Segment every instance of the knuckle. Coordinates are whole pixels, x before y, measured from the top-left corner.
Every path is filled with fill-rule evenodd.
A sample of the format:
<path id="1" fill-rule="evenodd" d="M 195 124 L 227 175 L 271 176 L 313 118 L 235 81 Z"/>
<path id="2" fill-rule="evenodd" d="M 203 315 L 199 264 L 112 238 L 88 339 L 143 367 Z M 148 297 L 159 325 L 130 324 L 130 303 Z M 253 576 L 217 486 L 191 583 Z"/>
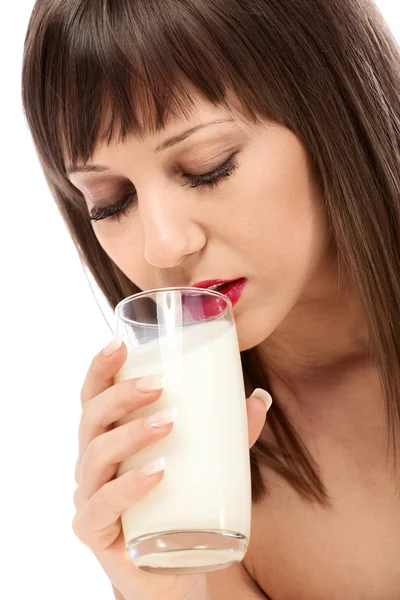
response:
<path id="1" fill-rule="evenodd" d="M 72 525 L 72 529 L 74 533 L 78 538 L 82 540 L 83 539 L 82 524 L 80 517 L 77 513 L 73 518 Z"/>
<path id="2" fill-rule="evenodd" d="M 86 465 L 88 464 L 97 463 L 103 453 L 103 442 L 100 436 L 91 440 L 88 445 L 85 452 L 82 462 L 84 461 Z"/>
<path id="3" fill-rule="evenodd" d="M 79 433 L 81 434 L 87 430 L 91 430 L 95 427 L 102 427 L 106 424 L 102 421 L 107 420 L 107 415 L 103 414 L 104 412 L 104 402 L 100 402 L 105 393 L 101 393 L 89 399 L 83 404 L 82 409 L 82 413 L 80 422 L 79 427 Z"/>
<path id="4" fill-rule="evenodd" d="M 82 413 L 79 425 L 79 434 L 81 435 L 84 430 L 88 428 L 91 424 L 93 420 L 92 400 L 90 399 L 85 402 L 82 408 Z"/>
<path id="5" fill-rule="evenodd" d="M 89 382 L 90 381 L 85 381 L 81 389 L 80 396 L 80 400 L 82 408 L 84 408 L 86 404 L 91 398 L 90 390 L 91 386 Z"/>
<path id="6" fill-rule="evenodd" d="M 77 487 L 73 495 L 73 500 L 75 508 L 76 510 L 79 504 L 79 498 L 80 492 L 79 487 Z"/>
<path id="7" fill-rule="evenodd" d="M 111 455 L 116 461 L 118 456 L 118 461 L 122 459 L 122 455 L 129 453 L 135 453 L 137 450 L 137 436 L 133 427 L 132 429 L 132 422 L 129 422 L 114 429 L 110 434 L 110 440 L 112 448 Z"/>
<path id="8" fill-rule="evenodd" d="M 94 373 L 98 370 L 98 367 L 101 355 L 102 355 L 102 351 L 101 351 L 95 355 L 92 359 L 89 366 L 88 372 L 89 374 Z"/>
<path id="9" fill-rule="evenodd" d="M 79 483 L 80 477 L 80 461 L 77 461 L 75 468 L 74 474 L 75 482 L 78 486 Z"/>
<path id="10" fill-rule="evenodd" d="M 79 423 L 78 430 L 78 438 L 80 441 L 83 437 L 83 436 L 85 429 L 85 423 L 83 417 L 83 413 L 82 415 Z"/>
<path id="11" fill-rule="evenodd" d="M 96 520 L 99 515 L 106 514 L 114 515 L 115 510 L 114 506 L 117 499 L 114 494 L 110 492 L 112 488 L 109 482 L 100 488 L 92 497 L 90 500 L 90 512 L 92 519 Z"/>
<path id="12" fill-rule="evenodd" d="M 87 400 L 87 399 L 85 391 L 85 387 L 84 385 L 81 389 L 80 396 L 80 401 L 82 408 Z"/>

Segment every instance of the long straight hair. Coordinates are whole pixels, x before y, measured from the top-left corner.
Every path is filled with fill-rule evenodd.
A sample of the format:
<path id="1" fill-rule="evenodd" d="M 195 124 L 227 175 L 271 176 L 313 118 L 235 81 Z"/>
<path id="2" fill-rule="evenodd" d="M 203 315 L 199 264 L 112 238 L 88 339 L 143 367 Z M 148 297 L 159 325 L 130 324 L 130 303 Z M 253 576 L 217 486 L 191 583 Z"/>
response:
<path id="1" fill-rule="evenodd" d="M 355 283 L 367 319 L 373 351 L 378 365 L 387 408 L 387 456 L 395 463 L 400 426 L 400 66 L 398 46 L 373 2 L 364 0 L 37 0 L 27 32 L 23 66 L 22 94 L 25 113 L 47 181 L 81 257 L 112 306 L 138 290 L 106 254 L 95 237 L 82 194 L 67 180 L 67 164 L 88 161 L 98 143 L 131 135 L 142 136 L 162 129 L 170 116 L 187 115 L 192 105 L 189 89 L 193 86 L 214 104 L 228 107 L 227 91 L 233 91 L 250 120 L 268 118 L 280 123 L 296 134 L 306 149 L 323 190 L 322 205 L 337 251 L 338 269 L 349 274 Z M 329 503 L 319 468 L 276 398 L 268 419 L 276 441 L 272 444 L 257 442 L 251 452 L 253 497 L 256 502 L 268 489 L 260 475 L 260 461 L 282 476 L 305 500 Z M 270 387 L 255 348 L 241 353 L 246 386 Z"/>

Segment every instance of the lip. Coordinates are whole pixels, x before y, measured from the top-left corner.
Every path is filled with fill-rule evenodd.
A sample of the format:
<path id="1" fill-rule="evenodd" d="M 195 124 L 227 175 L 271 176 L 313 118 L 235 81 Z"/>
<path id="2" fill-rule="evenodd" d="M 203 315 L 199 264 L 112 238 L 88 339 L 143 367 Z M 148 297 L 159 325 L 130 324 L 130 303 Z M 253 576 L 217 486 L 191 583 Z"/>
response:
<path id="1" fill-rule="evenodd" d="M 210 286 L 227 284 L 238 280 L 230 280 L 215 279 L 211 280 L 207 280 L 196 283 L 191 286 L 194 287 L 204 289 L 212 287 Z"/>
<path id="2" fill-rule="evenodd" d="M 220 286 L 217 291 L 226 296 L 231 302 L 233 306 L 238 302 L 241 296 L 243 291 L 246 284 L 246 278 L 238 278 L 240 279 L 228 280 L 224 280 L 218 279 L 202 281 L 195 284 L 192 287 L 203 289 L 207 289 L 211 287 L 216 285 Z"/>

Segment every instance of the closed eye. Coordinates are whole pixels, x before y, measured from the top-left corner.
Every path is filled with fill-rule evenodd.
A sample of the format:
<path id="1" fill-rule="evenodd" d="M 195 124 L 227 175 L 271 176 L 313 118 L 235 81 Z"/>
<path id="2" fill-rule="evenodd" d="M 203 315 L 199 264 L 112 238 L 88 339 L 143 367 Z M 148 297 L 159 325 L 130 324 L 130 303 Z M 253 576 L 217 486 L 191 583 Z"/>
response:
<path id="1" fill-rule="evenodd" d="M 214 188 L 223 179 L 230 176 L 233 171 L 237 168 L 236 153 L 234 153 L 220 166 L 211 172 L 199 175 L 195 175 L 184 173 L 183 178 L 187 180 L 183 185 L 188 185 L 192 188 Z M 90 221 L 98 221 L 106 219 L 116 220 L 120 221 L 121 217 L 127 214 L 128 210 L 136 200 L 136 191 L 132 190 L 125 194 L 112 204 L 104 207 L 94 206 L 90 211 Z"/>
<path id="2" fill-rule="evenodd" d="M 221 179 L 229 176 L 237 166 L 237 164 L 235 160 L 236 154 L 234 154 L 222 165 L 216 169 L 206 174 L 196 175 L 184 174 L 184 178 L 187 178 L 187 183 L 183 185 L 187 185 L 190 184 L 190 188 L 196 188 L 201 186 L 212 187 L 216 185 Z"/>

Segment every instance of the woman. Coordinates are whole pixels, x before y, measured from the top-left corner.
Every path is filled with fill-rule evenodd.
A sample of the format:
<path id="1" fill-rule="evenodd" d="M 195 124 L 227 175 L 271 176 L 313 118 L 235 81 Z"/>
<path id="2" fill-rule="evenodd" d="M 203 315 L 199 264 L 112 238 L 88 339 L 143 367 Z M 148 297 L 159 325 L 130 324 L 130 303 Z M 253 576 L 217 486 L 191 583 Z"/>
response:
<path id="1" fill-rule="evenodd" d="M 206 576 L 171 578 L 136 571 L 124 551 L 119 518 L 122 511 L 162 480 L 160 465 L 115 479 L 115 463 L 173 430 L 165 415 L 155 430 L 137 420 L 129 431 L 112 423 L 142 402 L 151 403 L 160 396 L 159 381 L 112 383 L 127 350 L 114 344 L 94 358 L 82 391 L 83 408 L 77 476 L 75 533 L 92 549 L 111 580 L 117 598 L 151 600 L 270 598 L 274 600 L 394 600 L 400 598 L 400 502 L 399 491 L 400 277 L 400 65 L 398 49 L 374 4 L 363 0 L 38 0 L 28 29 L 23 70 L 23 99 L 28 122 L 50 187 L 80 253 L 112 306 L 125 297 L 140 290 L 173 285 L 191 285 L 203 279 L 245 279 L 247 285 L 234 309 L 248 396 L 255 387 L 270 391 L 274 402 L 264 426 L 265 407 L 255 395 L 248 400 L 253 492 L 252 539 L 244 562 L 233 568 Z"/>

